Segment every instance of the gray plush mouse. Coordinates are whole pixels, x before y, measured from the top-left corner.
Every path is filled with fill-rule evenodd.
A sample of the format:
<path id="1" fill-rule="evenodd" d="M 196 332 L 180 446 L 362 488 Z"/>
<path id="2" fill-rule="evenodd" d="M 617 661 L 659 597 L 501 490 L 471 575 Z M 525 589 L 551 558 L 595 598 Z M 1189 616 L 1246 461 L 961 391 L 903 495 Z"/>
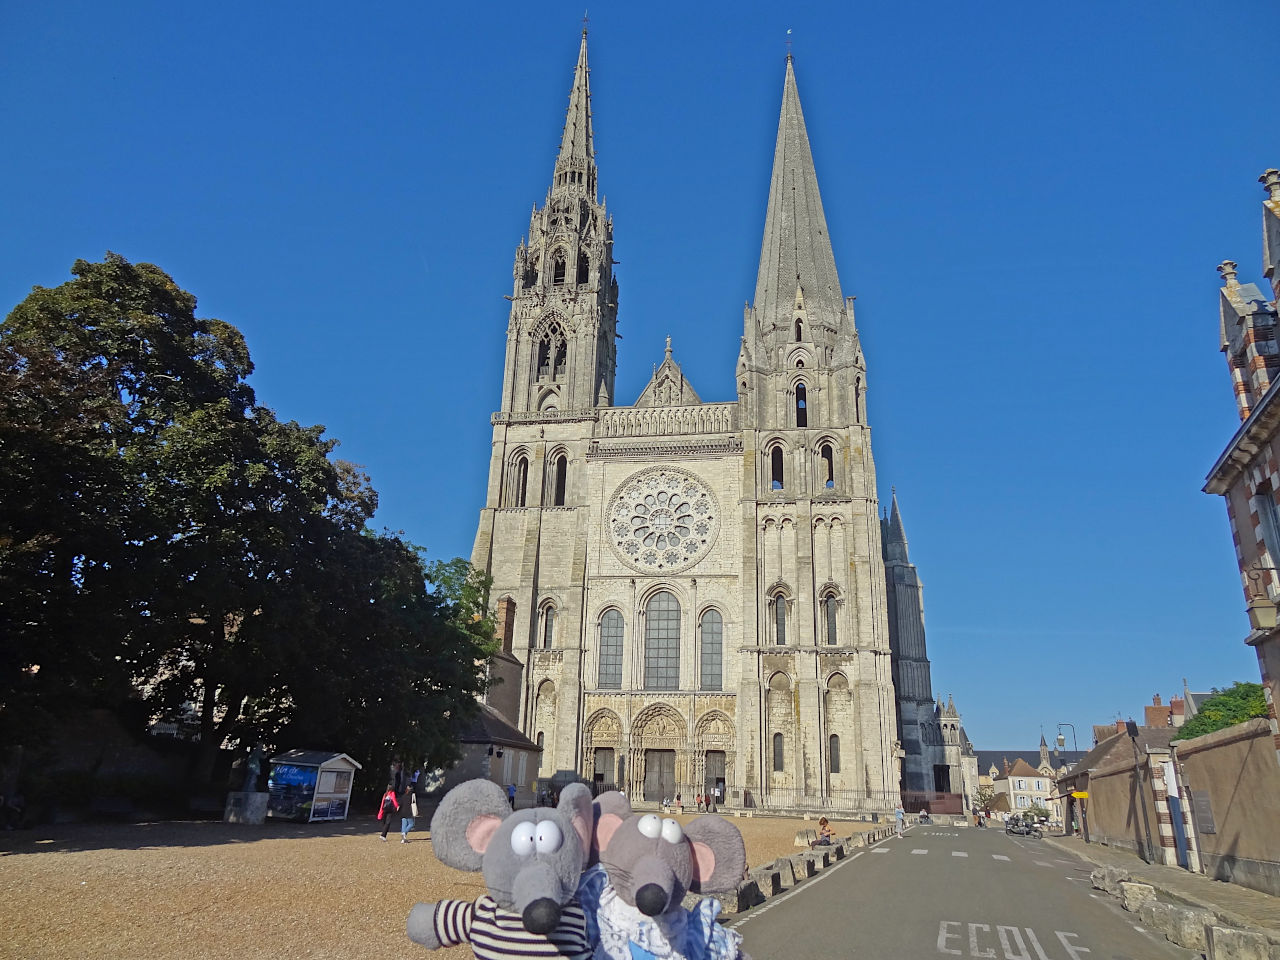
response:
<path id="1" fill-rule="evenodd" d="M 563 788 L 558 807 L 511 810 L 505 789 L 491 781 L 479 779 L 460 784 L 445 796 L 430 823 L 433 850 L 441 862 L 464 871 L 482 871 L 488 893 L 473 902 L 450 900 L 415 905 L 407 918 L 408 938 L 428 948 L 470 943 L 478 960 L 497 960 L 511 956 L 586 959 L 592 954 L 582 909 L 573 901 L 590 846 L 593 818 L 590 790 L 580 783 Z"/>
<path id="2" fill-rule="evenodd" d="M 579 890 L 597 960 L 741 960 L 741 936 L 715 922 L 721 904 L 707 897 L 689 911 L 681 905 L 686 892 L 716 893 L 734 889 L 745 875 L 746 857 L 742 835 L 732 823 L 718 816 L 700 816 L 684 826 L 674 819 L 632 812 L 627 798 L 618 791 L 603 794 L 596 800 L 592 855 L 600 862 L 585 873 Z"/>

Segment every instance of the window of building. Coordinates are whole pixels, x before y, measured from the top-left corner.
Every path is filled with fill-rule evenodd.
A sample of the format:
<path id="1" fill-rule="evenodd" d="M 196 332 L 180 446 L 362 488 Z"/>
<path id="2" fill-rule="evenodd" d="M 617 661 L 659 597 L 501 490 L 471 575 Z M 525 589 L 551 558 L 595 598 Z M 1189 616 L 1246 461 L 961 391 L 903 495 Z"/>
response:
<path id="1" fill-rule="evenodd" d="M 512 495 L 510 499 L 510 505 L 517 507 L 525 507 L 527 500 L 528 458 L 524 454 L 520 454 L 513 463 L 512 474 Z"/>
<path id="2" fill-rule="evenodd" d="M 825 477 L 825 487 L 830 489 L 834 487 L 834 455 L 832 446 L 829 444 L 823 444 L 820 451 Z"/>
<path id="3" fill-rule="evenodd" d="M 840 773 L 840 744 L 838 735 L 831 735 L 829 738 L 829 773 L 836 774 Z"/>
<path id="4" fill-rule="evenodd" d="M 722 643 L 723 625 L 721 614 L 714 610 L 709 610 L 704 613 L 701 623 L 701 678 L 700 685 L 702 690 L 718 691 L 722 689 L 722 673 L 723 651 Z"/>
<path id="5" fill-rule="evenodd" d="M 1044 782 L 1040 780 L 1036 780 L 1034 789 L 1038 792 L 1043 792 L 1043 788 L 1042 784 Z"/>
<path id="6" fill-rule="evenodd" d="M 543 649 L 551 649 L 553 645 L 556 610 L 554 606 L 547 606 L 544 612 L 543 637 L 543 641 L 542 645 Z"/>
<path id="7" fill-rule="evenodd" d="M 1026 790 L 1026 780 L 1019 778 L 1016 782 L 1016 790 Z"/>
<path id="8" fill-rule="evenodd" d="M 553 262 L 553 285 L 563 285 L 565 281 L 566 269 L 566 261 L 563 252 L 556 252 Z"/>
<path id="9" fill-rule="evenodd" d="M 1016 798 L 1017 802 L 1017 806 L 1024 809 L 1029 808 L 1030 804 L 1029 798 L 1025 796 L 1019 796 Z"/>
<path id="10" fill-rule="evenodd" d="M 576 282 L 579 284 L 585 284 L 589 282 L 590 263 L 586 252 L 580 252 L 577 264 L 577 273 Z"/>
<path id="11" fill-rule="evenodd" d="M 776 645 L 786 645 L 786 598 L 780 594 L 773 598 L 775 637 Z"/>
<path id="12" fill-rule="evenodd" d="M 610 609 L 601 619 L 598 679 L 598 687 L 608 689 L 620 689 L 622 680 L 623 618 L 619 611 Z"/>
<path id="13" fill-rule="evenodd" d="M 553 379 L 560 380 L 564 378 L 566 372 L 567 360 L 567 345 L 562 339 L 556 343 L 554 354 Z"/>
<path id="14" fill-rule="evenodd" d="M 801 382 L 796 385 L 795 391 L 796 403 L 796 427 L 807 427 L 807 392 L 805 383 Z"/>
<path id="15" fill-rule="evenodd" d="M 826 627 L 827 645 L 836 645 L 838 637 L 837 631 L 838 615 L 838 605 L 835 597 L 827 596 L 823 601 L 823 605 Z"/>
<path id="16" fill-rule="evenodd" d="M 775 733 L 773 736 L 773 768 L 774 772 L 783 772 L 785 768 L 784 761 L 784 739 L 782 733 Z"/>
<path id="17" fill-rule="evenodd" d="M 795 339 L 798 343 L 802 340 L 803 326 L 802 319 L 798 317 L 795 321 Z"/>
<path id="18" fill-rule="evenodd" d="M 544 747 L 544 733 L 540 731 L 536 736 L 536 744 L 540 750 Z"/>
<path id="19" fill-rule="evenodd" d="M 551 503 L 555 506 L 564 506 L 566 501 L 567 467 L 567 456 L 561 453 L 554 461 L 553 470 Z"/>
<path id="20" fill-rule="evenodd" d="M 550 335 L 545 335 L 539 343 L 537 355 L 537 377 L 539 380 L 550 378 L 551 368 L 552 342 Z"/>
<path id="21" fill-rule="evenodd" d="M 863 418 L 862 382 L 860 377 L 855 380 L 854 401 L 854 421 L 861 424 Z"/>
<path id="22" fill-rule="evenodd" d="M 679 688 L 680 605 L 674 595 L 667 591 L 660 591 L 651 598 L 646 608 L 644 663 L 644 688 L 654 690 L 672 690 Z"/>
<path id="23" fill-rule="evenodd" d="M 782 447 L 779 445 L 773 447 L 770 455 L 771 459 L 771 486 L 773 490 L 780 490 L 784 489 L 784 468 L 783 470 L 784 459 Z"/>
<path id="24" fill-rule="evenodd" d="M 1256 513 L 1259 519 L 1257 535 L 1266 553 L 1272 560 L 1272 566 L 1276 565 L 1276 560 L 1280 558 L 1280 516 L 1278 512 L 1274 494 L 1269 483 L 1259 488 L 1255 496 L 1250 499 L 1251 510 Z"/>

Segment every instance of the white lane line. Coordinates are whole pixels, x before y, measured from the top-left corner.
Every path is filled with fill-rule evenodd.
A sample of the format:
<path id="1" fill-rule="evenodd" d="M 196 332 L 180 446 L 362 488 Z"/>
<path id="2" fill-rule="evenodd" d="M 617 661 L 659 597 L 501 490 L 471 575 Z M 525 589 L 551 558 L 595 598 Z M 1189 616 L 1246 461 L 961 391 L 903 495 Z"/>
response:
<path id="1" fill-rule="evenodd" d="M 1090 878 L 1076 877 L 1072 876 L 1068 876 L 1065 878 L 1072 881 L 1083 882 L 1091 882 Z"/>
<path id="2" fill-rule="evenodd" d="M 800 892 L 825 879 L 833 874 L 838 869 L 855 860 L 867 851 L 864 849 L 843 860 L 838 861 L 818 875 L 796 883 L 794 887 L 786 893 L 769 899 L 764 905 L 751 909 L 747 916 L 727 925 L 731 929 L 737 929 L 749 920 L 761 915 Z M 873 845 L 872 852 L 887 852 L 887 848 L 879 847 L 886 840 L 882 840 Z"/>
<path id="3" fill-rule="evenodd" d="M 910 852 L 914 855 L 924 855 L 928 853 L 928 849 L 914 849 Z"/>
<path id="4" fill-rule="evenodd" d="M 876 847 L 871 852 L 876 854 L 889 853 L 891 848 L 884 847 Z"/>
<path id="5" fill-rule="evenodd" d="M 1044 861 L 1034 861 L 1036 865 L 1047 867 L 1052 867 L 1054 864 Z"/>
<path id="6" fill-rule="evenodd" d="M 954 857 L 963 857 L 967 858 L 969 856 L 968 852 L 962 851 L 952 851 L 951 854 Z"/>
<path id="7" fill-rule="evenodd" d="M 997 854 L 993 854 L 992 858 L 996 860 L 1006 861 L 1010 861 L 1010 858 L 1008 856 Z"/>
<path id="8" fill-rule="evenodd" d="M 1146 933 L 1146 931 L 1143 927 L 1136 925 L 1132 925 L 1134 930 L 1140 933 Z"/>

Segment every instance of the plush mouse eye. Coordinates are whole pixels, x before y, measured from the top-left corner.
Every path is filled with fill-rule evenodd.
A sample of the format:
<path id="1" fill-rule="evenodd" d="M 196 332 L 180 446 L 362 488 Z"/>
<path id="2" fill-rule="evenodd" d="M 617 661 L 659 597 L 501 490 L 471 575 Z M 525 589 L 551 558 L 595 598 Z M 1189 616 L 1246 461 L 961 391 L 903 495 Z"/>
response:
<path id="1" fill-rule="evenodd" d="M 662 833 L 662 823 L 660 818 L 654 814 L 649 814 L 641 817 L 638 826 L 639 832 L 644 836 L 651 839 L 656 838 Z"/>
<path id="2" fill-rule="evenodd" d="M 679 823 L 673 819 L 665 819 L 662 821 L 661 834 L 663 839 L 668 842 L 674 844 L 679 843 L 683 838 L 683 831 Z"/>
<path id="3" fill-rule="evenodd" d="M 563 835 L 557 824 L 553 821 L 541 821 L 537 824 L 535 844 L 538 853 L 553 853 L 560 849 L 563 842 Z"/>
<path id="4" fill-rule="evenodd" d="M 530 856 L 534 854 L 536 847 L 536 833 L 537 825 L 532 822 L 522 822 L 514 828 L 511 838 L 511 847 L 514 853 L 520 856 Z"/>

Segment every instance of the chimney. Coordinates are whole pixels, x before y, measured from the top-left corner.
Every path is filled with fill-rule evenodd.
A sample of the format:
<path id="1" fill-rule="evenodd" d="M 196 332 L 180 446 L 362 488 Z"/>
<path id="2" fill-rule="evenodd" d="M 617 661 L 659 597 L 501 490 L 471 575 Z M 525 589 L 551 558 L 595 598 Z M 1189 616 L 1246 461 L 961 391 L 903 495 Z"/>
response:
<path id="1" fill-rule="evenodd" d="M 1154 694 L 1152 702 L 1154 706 L 1161 706 L 1161 696 L 1158 694 Z"/>

